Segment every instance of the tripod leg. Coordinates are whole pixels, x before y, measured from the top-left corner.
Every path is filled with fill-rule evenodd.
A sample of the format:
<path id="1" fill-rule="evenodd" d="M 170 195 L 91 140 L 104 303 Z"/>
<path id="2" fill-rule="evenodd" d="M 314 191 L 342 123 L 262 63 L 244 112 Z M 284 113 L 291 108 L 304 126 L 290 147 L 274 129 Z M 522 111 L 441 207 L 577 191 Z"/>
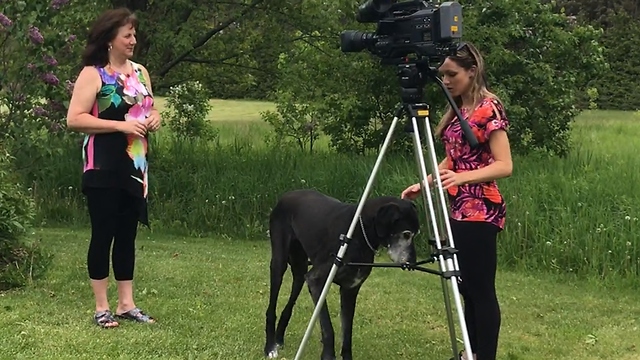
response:
<path id="1" fill-rule="evenodd" d="M 458 276 L 459 270 L 457 258 L 455 252 L 448 252 L 446 259 L 440 251 L 439 258 L 444 277 L 449 277 L 450 279 L 464 343 L 465 353 L 469 355 L 473 354 L 471 347 L 458 285 Z M 438 171 L 438 162 L 436 158 L 435 149 L 428 117 L 425 120 L 425 126 L 426 138 L 432 169 L 434 169 L 432 175 L 439 200 L 439 206 L 447 234 L 448 245 L 450 249 L 455 249 L 455 244 L 452 233 L 447 210 L 445 197 L 440 176 Z M 434 230 L 439 228 L 436 222 L 436 215 L 430 191 L 423 191 L 423 197 L 427 198 Z M 427 173 L 422 151 L 418 151 L 417 155 L 420 159 L 419 163 L 421 176 L 423 179 L 423 184 L 427 186 Z M 435 231 L 435 237 L 436 245 L 438 250 L 442 250 L 439 231 Z M 412 108 L 412 120 L 414 128 L 418 129 L 416 117 L 417 112 Z M 418 134 L 414 132 L 414 139 L 416 143 L 416 148 L 421 150 L 420 138 Z M 456 342 L 452 341 L 452 347 L 454 347 Z M 457 356 L 454 349 L 454 358 Z"/>
<path id="2" fill-rule="evenodd" d="M 428 209 L 429 218 L 427 222 L 431 221 L 431 227 L 435 240 L 435 248 L 441 250 L 441 230 L 438 224 L 438 213 L 434 209 L 434 203 L 431 196 L 430 190 L 427 184 L 427 179 L 428 175 L 423 155 L 418 124 L 415 116 L 412 116 L 412 126 L 414 149 L 416 159 L 416 163 L 420 172 L 420 178 L 423 189 L 421 192 L 424 204 Z M 458 352 L 456 335 L 446 278 L 442 275 L 441 280 L 450 336 L 453 356 L 456 357 Z M 444 275 L 446 268 L 445 259 L 440 251 L 437 252 L 440 263 L 441 270 Z M 425 113 L 425 115 L 428 111 L 427 105 L 423 105 Z M 429 126 L 427 116 L 426 126 Z M 437 163 L 435 167 L 434 173 L 437 169 Z M 414 109 L 412 106 L 412 113 Z"/>
<path id="3" fill-rule="evenodd" d="M 456 358 L 458 354 L 457 339 L 455 331 L 455 327 L 449 292 L 447 281 L 444 277 L 441 277 L 441 283 L 443 291 L 443 295 L 447 317 L 448 326 L 449 330 L 449 334 L 452 346 L 452 353 L 454 358 Z"/>
<path id="4" fill-rule="evenodd" d="M 354 232 L 356 227 L 365 202 L 369 195 L 379 168 L 392 137 L 399 118 L 403 110 L 403 107 L 398 107 L 376 161 L 365 188 L 360 199 L 349 229 L 345 239 L 340 247 L 334 263 L 319 298 L 301 343 L 300 344 L 294 360 L 300 360 L 305 346 L 308 341 L 314 326 L 316 322 L 329 290 L 339 266 L 341 266 L 341 261 L 347 249 L 348 244 Z"/>
<path id="5" fill-rule="evenodd" d="M 447 318 L 452 354 L 455 359 L 458 355 L 458 338 L 457 340 L 454 318 L 451 303 L 450 291 L 446 276 L 441 276 L 441 285 L 443 293 L 443 297 Z M 441 243 L 439 247 L 435 241 L 435 235 L 437 230 L 438 237 L 442 239 L 444 231 L 441 224 L 447 220 L 447 218 L 442 216 L 442 212 L 438 209 L 434 213 L 437 219 L 436 222 L 440 225 L 433 231 L 434 237 L 432 245 L 431 243 L 431 248 L 434 253 L 439 254 L 443 244 Z M 416 160 L 419 167 L 425 162 L 424 158 L 420 156 L 422 152 L 421 144 L 416 140 Z M 425 185 L 423 196 L 423 201 L 426 208 L 427 196 L 426 192 L 429 192 L 429 195 L 433 195 Z M 429 126 L 429 117 L 428 114 L 425 118 L 425 126 Z M 437 167 L 432 169 L 432 173 L 439 170 Z M 435 203 L 435 207 L 438 208 L 437 203 Z M 441 271 L 446 270 L 441 267 Z"/>

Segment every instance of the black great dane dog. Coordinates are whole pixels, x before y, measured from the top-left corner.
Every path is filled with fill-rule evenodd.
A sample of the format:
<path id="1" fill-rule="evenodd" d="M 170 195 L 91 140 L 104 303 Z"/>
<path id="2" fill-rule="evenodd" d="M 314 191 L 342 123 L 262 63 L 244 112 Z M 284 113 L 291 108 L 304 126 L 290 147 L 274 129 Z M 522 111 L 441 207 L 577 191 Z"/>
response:
<path id="1" fill-rule="evenodd" d="M 283 346 L 285 332 L 292 314 L 293 308 L 306 280 L 313 303 L 317 304 L 326 281 L 340 247 L 340 234 L 346 235 L 356 211 L 357 204 L 347 204 L 313 190 L 296 190 L 283 194 L 270 214 L 270 235 L 272 252 L 270 266 L 270 297 L 266 315 L 266 341 L 263 354 L 272 360 L 278 357 L 278 348 Z M 378 247 L 386 247 L 391 260 L 397 263 L 415 263 L 416 255 L 413 238 L 419 230 L 419 222 L 416 208 L 412 202 L 395 197 L 385 196 L 366 200 L 360 218 L 343 258 L 343 262 L 373 263 Z M 352 326 L 359 290 L 373 269 L 367 266 L 341 266 L 336 273 L 333 282 L 340 287 L 342 342 L 341 357 L 345 360 L 352 360 Z M 334 332 L 327 307 L 326 301 L 319 314 L 323 347 L 321 360 L 335 360 Z M 290 296 L 276 327 L 276 305 L 284 274 L 290 264 L 293 280 Z M 313 267 L 308 270 L 309 261 Z"/>

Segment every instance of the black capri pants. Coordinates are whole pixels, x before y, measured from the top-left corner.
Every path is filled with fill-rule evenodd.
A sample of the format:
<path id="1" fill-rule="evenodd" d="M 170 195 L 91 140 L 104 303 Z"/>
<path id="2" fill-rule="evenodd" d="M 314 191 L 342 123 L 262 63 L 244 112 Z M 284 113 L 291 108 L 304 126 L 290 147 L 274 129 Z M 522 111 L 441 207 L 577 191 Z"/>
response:
<path id="1" fill-rule="evenodd" d="M 464 300 L 464 313 L 470 339 L 472 350 L 477 356 L 477 360 L 496 360 L 499 332 L 501 321 L 501 313 L 496 293 L 495 282 L 497 262 L 497 235 L 500 229 L 491 223 L 483 222 L 457 221 L 450 219 L 455 245 L 458 251 L 458 260 L 461 274 L 460 293 Z"/>
<path id="2" fill-rule="evenodd" d="M 111 254 L 114 276 L 117 281 L 133 280 L 135 260 L 135 244 L 139 215 L 139 200 L 122 188 L 88 188 L 85 192 L 91 223 L 91 238 L 87 258 L 87 267 L 90 278 L 94 280 L 106 279 L 109 275 L 109 259 Z M 110 251 L 113 244 L 113 252 Z"/>

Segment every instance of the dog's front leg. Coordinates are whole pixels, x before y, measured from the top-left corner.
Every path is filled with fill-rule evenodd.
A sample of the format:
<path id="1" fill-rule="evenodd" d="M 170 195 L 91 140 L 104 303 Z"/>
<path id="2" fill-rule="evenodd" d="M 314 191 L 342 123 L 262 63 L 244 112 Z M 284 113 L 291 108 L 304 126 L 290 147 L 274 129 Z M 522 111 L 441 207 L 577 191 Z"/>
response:
<path id="1" fill-rule="evenodd" d="M 319 319 L 321 330 L 321 336 L 323 347 L 321 358 L 321 360 L 336 360 L 335 351 L 335 338 L 326 300 L 324 301 L 319 314 Z M 319 276 L 317 272 L 310 271 L 307 275 L 307 281 L 311 297 L 315 307 L 318 304 L 327 276 Z"/>
<path id="2" fill-rule="evenodd" d="M 352 331 L 357 297 L 361 287 L 361 285 L 351 288 L 342 287 L 340 290 L 341 308 L 341 318 L 342 340 L 342 346 L 341 355 L 343 360 L 352 360 Z"/>

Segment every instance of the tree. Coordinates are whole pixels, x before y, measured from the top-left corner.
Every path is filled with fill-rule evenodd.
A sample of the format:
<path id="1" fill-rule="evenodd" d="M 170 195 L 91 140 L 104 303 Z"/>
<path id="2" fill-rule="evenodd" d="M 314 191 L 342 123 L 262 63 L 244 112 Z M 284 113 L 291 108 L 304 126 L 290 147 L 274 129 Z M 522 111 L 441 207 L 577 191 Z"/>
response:
<path id="1" fill-rule="evenodd" d="M 640 40 L 640 26 L 637 22 L 640 18 L 640 5 L 637 1 L 629 0 L 616 0 L 612 1 L 596 0 L 579 1 L 575 0 L 560 0 L 555 2 L 555 8 L 559 11 L 563 11 L 568 15 L 575 17 L 576 21 L 602 29 L 603 33 L 601 44 L 605 48 L 604 55 L 606 60 L 610 65 L 609 69 L 598 74 L 591 79 L 588 88 L 598 90 L 593 92 L 595 96 L 592 100 L 600 109 L 633 110 L 640 109 L 640 85 L 635 80 L 640 72 L 640 59 L 636 45 Z"/>
<path id="2" fill-rule="evenodd" d="M 569 148 L 569 124 L 579 111 L 577 106 L 578 96 L 591 78 L 606 68 L 602 47 L 598 42 L 601 32 L 591 26 L 572 23 L 564 14 L 555 12 L 550 4 L 544 4 L 534 0 L 475 0 L 463 5 L 463 38 L 476 44 L 484 54 L 491 88 L 504 100 L 511 123 L 510 137 L 515 152 L 524 153 L 534 150 L 543 150 L 553 154 L 565 155 Z M 395 105 L 398 101 L 398 80 L 390 66 L 379 66 L 377 60 L 366 54 L 341 54 L 338 43 L 339 32 L 346 28 L 373 29 L 354 21 L 354 4 L 343 1 L 331 3 L 334 8 L 317 18 L 318 40 L 281 58 L 277 86 L 276 101 L 310 104 L 315 112 L 322 114 L 322 131 L 331 137 L 333 147 L 341 151 L 362 152 L 367 149 L 377 149 L 381 144 Z M 426 97 L 432 105 L 433 121 L 437 122 L 445 104 L 444 97 L 434 84 L 425 89 Z"/>
<path id="3" fill-rule="evenodd" d="M 154 86 L 157 94 L 163 94 L 171 87 L 186 81 L 197 80 L 204 84 L 215 98 L 264 98 L 272 88 L 276 62 L 280 53 L 291 47 L 292 43 L 299 40 L 299 36 L 294 36 L 294 32 L 305 27 L 306 19 L 300 16 L 298 9 L 303 5 L 292 0 L 279 2 L 260 0 L 208 1 L 138 0 L 111 0 L 112 6 L 126 6 L 134 10 L 140 19 L 136 57 L 139 62 L 146 64 L 154 80 Z"/>

